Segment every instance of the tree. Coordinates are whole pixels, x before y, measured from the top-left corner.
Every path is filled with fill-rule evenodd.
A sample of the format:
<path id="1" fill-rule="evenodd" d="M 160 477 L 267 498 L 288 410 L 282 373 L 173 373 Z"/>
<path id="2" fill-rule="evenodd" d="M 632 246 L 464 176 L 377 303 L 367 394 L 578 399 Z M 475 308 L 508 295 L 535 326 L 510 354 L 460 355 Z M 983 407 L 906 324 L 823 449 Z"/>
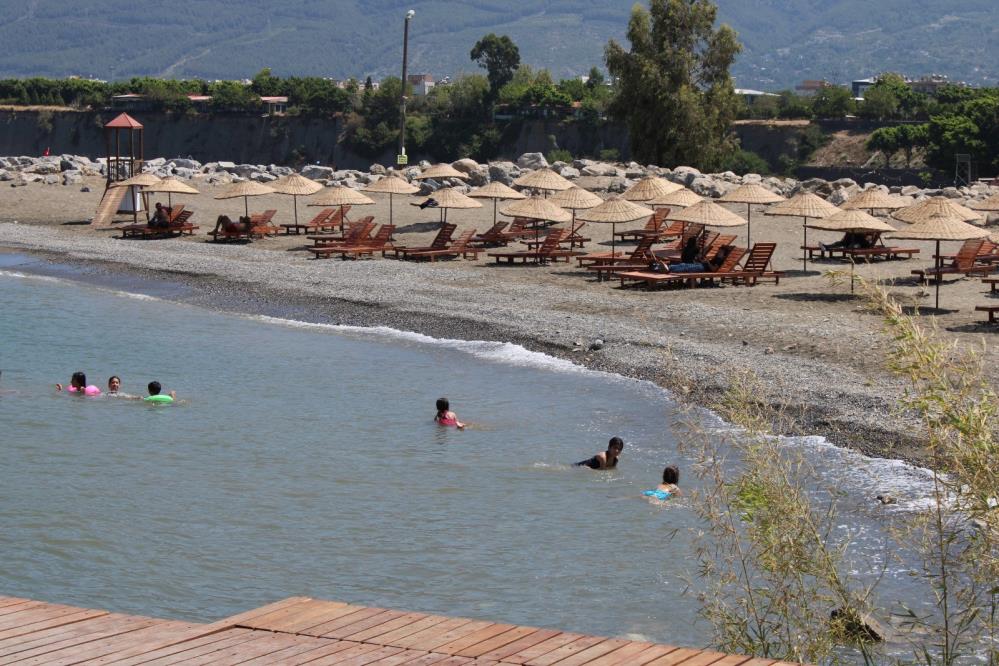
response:
<path id="1" fill-rule="evenodd" d="M 514 73 L 520 65 L 520 58 L 519 49 L 507 35 L 498 36 L 490 32 L 476 43 L 470 53 L 471 59 L 487 70 L 487 75 L 490 86 L 490 93 L 493 99 L 497 97 L 500 89 L 513 78 Z"/>
<path id="2" fill-rule="evenodd" d="M 890 119 L 897 116 L 899 105 L 899 101 L 895 94 L 891 90 L 877 86 L 873 86 L 865 92 L 863 102 L 859 105 L 858 113 L 862 117 L 879 120 Z"/>
<path id="3" fill-rule="evenodd" d="M 617 92 L 609 108 L 611 115 L 627 124 L 633 153 L 636 160 L 666 165 L 690 164 L 705 168 L 717 167 L 735 150 L 735 144 L 729 128 L 736 116 L 738 105 L 729 71 L 736 55 L 741 49 L 735 31 L 724 25 L 714 29 L 717 7 L 709 0 L 650 0 L 649 9 L 636 5 L 632 10 L 627 32 L 631 47 L 629 52 L 612 39 L 605 48 L 605 56 L 609 74 L 616 80 Z"/>
<path id="4" fill-rule="evenodd" d="M 839 86 L 825 86 L 813 97 L 812 108 L 814 115 L 819 118 L 843 118 L 855 111 L 855 105 L 851 93 L 847 88 Z"/>
<path id="5" fill-rule="evenodd" d="M 590 90 L 598 89 L 605 84 L 605 78 L 597 67 L 592 67 L 588 74 L 586 85 Z"/>

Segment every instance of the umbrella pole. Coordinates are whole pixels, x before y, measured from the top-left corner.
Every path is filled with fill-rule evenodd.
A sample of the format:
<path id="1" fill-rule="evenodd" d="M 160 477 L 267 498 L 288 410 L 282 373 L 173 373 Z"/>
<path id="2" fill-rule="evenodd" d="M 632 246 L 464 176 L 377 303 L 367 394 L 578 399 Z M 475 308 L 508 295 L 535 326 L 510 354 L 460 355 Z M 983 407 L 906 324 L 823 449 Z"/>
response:
<path id="1" fill-rule="evenodd" d="M 752 248 L 751 241 L 751 204 L 747 202 L 747 250 L 750 250 Z"/>
<path id="2" fill-rule="evenodd" d="M 850 260 L 851 270 L 851 278 L 850 282 L 851 286 L 851 294 L 855 293 L 854 292 L 854 277 L 855 263 L 852 256 Z"/>
<path id="3" fill-rule="evenodd" d="M 493 222 L 494 226 L 496 225 L 497 221 L 497 211 L 498 199 L 494 198 L 494 217 Z"/>
<path id="4" fill-rule="evenodd" d="M 294 214 L 296 228 L 298 225 L 297 202 L 297 195 L 293 195 L 294 209 Z M 296 232 L 297 234 L 297 229 Z"/>
<path id="5" fill-rule="evenodd" d="M 612 251 L 611 255 L 612 257 L 616 256 L 615 240 L 616 236 L 616 222 L 612 222 Z"/>
<path id="6" fill-rule="evenodd" d="M 249 218 L 248 209 L 248 196 L 244 196 L 244 204 L 245 216 Z"/>
<path id="7" fill-rule="evenodd" d="M 807 272 L 807 259 L 808 253 L 805 247 L 807 247 L 807 215 L 803 219 L 803 250 L 802 248 L 803 256 L 803 272 Z"/>
<path id="8" fill-rule="evenodd" d="M 344 221 L 344 206 L 342 203 L 340 206 L 341 210 L 340 223 L 340 229 L 341 235 L 343 235 L 345 226 Z"/>
<path id="9" fill-rule="evenodd" d="M 942 275 L 938 270 L 936 277 L 936 284 L 935 309 L 939 311 L 939 302 L 940 284 L 942 281 Z M 938 238 L 936 241 L 936 254 L 939 259 L 940 256 L 940 241 Z"/>
<path id="10" fill-rule="evenodd" d="M 390 195 L 390 224 L 393 224 L 394 216 L 393 204 L 394 196 L 391 192 Z"/>

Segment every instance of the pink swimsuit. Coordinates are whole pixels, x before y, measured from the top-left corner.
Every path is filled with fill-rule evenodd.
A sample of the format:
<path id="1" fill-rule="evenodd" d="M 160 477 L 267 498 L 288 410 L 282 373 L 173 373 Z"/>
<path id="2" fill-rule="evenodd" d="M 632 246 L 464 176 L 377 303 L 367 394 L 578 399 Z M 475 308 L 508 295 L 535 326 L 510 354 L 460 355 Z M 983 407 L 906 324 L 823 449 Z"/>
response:
<path id="1" fill-rule="evenodd" d="M 89 385 L 84 388 L 78 388 L 71 385 L 67 387 L 67 391 L 72 393 L 81 392 L 87 396 L 96 396 L 101 394 L 101 390 L 97 387 L 93 385 Z"/>
<path id="2" fill-rule="evenodd" d="M 445 412 L 444 414 L 438 414 L 435 418 L 435 420 L 439 425 L 457 427 L 457 420 L 453 413 L 449 412 Z"/>

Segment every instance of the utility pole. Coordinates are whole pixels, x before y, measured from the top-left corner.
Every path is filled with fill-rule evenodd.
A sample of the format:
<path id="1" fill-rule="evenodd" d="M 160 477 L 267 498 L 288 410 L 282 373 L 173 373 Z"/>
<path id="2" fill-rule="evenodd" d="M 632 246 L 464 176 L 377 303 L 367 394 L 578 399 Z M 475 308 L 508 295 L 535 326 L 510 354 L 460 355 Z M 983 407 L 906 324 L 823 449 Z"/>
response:
<path id="1" fill-rule="evenodd" d="M 402 166 L 408 164 L 405 147 L 406 117 L 406 105 L 407 99 L 406 95 L 407 75 L 408 43 L 408 37 L 410 21 L 415 15 L 415 10 L 408 10 L 405 16 L 404 27 L 403 52 L 400 109 L 401 113 L 399 143 L 399 147 L 397 157 L 397 165 Z"/>

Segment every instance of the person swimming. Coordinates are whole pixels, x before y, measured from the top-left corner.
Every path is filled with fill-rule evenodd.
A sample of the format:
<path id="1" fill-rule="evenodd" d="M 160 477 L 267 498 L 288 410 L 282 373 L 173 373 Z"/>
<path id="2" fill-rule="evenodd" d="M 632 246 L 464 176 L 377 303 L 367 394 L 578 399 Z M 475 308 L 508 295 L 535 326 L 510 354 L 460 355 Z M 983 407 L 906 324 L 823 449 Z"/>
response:
<path id="1" fill-rule="evenodd" d="M 608 469 L 612 469 L 616 468 L 619 457 L 623 451 L 624 443 L 620 437 L 614 437 L 609 440 L 607 451 L 601 452 L 586 460 L 574 463 L 574 466 L 585 467 L 595 470 Z"/>
<path id="2" fill-rule="evenodd" d="M 174 402 L 176 398 L 176 391 L 171 391 L 166 394 L 161 393 L 162 389 L 161 384 L 157 381 L 151 381 L 147 387 L 149 395 L 142 399 L 146 402 L 157 404 L 169 404 Z"/>
<path id="3" fill-rule="evenodd" d="M 677 466 L 669 465 L 664 468 L 662 478 L 662 483 L 658 485 L 656 489 L 643 491 L 643 495 L 652 499 L 663 501 L 671 497 L 678 496 L 681 492 L 678 486 L 679 480 L 679 470 Z"/>
<path id="4" fill-rule="evenodd" d="M 108 380 L 108 388 L 105 397 L 132 400 L 137 400 L 141 399 L 141 396 L 132 395 L 121 391 L 121 381 L 120 377 L 116 375 L 112 375 Z"/>
<path id="5" fill-rule="evenodd" d="M 85 373 L 78 371 L 71 376 L 70 384 L 65 387 L 66 391 L 72 393 L 89 396 L 96 396 L 101 395 L 101 390 L 97 387 L 93 385 L 88 385 Z M 63 385 L 56 383 L 56 390 L 61 392 L 64 388 Z"/>
<path id="6" fill-rule="evenodd" d="M 436 402 L 436 406 L 437 412 L 434 420 L 439 425 L 464 429 L 466 425 L 459 421 L 455 413 L 449 410 L 449 402 L 447 398 L 441 397 Z"/>

